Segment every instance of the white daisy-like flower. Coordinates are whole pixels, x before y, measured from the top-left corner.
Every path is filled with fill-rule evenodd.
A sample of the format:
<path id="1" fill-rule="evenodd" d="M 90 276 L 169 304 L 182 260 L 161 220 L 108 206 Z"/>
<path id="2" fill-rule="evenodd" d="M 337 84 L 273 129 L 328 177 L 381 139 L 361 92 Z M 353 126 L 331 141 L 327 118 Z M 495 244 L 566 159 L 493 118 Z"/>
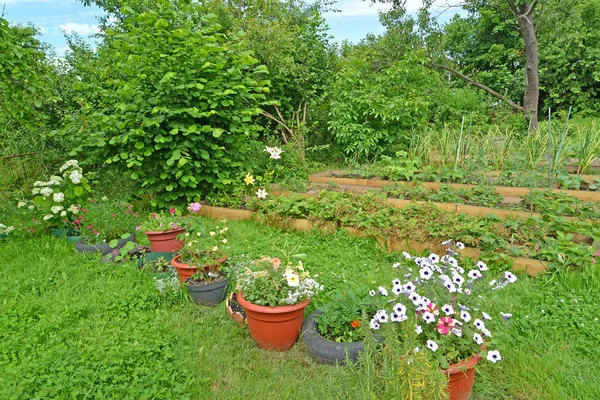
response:
<path id="1" fill-rule="evenodd" d="M 450 293 L 452 293 L 456 292 L 456 287 L 453 282 L 447 281 L 444 286 L 447 288 Z"/>
<path id="2" fill-rule="evenodd" d="M 464 283 L 464 279 L 461 275 L 457 274 L 456 274 L 452 276 L 452 282 L 455 284 L 460 286 L 461 285 Z"/>
<path id="3" fill-rule="evenodd" d="M 261 189 L 263 188 L 257 190 L 256 195 L 259 199 L 265 199 L 268 194 L 265 189 Z"/>
<path id="4" fill-rule="evenodd" d="M 392 285 L 395 286 L 401 286 L 402 284 L 400 280 L 399 279 L 395 279 L 392 281 Z"/>
<path id="5" fill-rule="evenodd" d="M 474 341 L 479 345 L 483 344 L 484 341 L 483 340 L 482 336 L 478 333 L 474 333 L 473 338 Z"/>
<path id="6" fill-rule="evenodd" d="M 378 321 L 381 323 L 385 323 L 389 321 L 389 317 L 386 311 L 384 310 L 379 310 L 378 313 Z"/>
<path id="7" fill-rule="evenodd" d="M 410 259 L 413 257 L 407 252 L 403 252 L 402 254 L 405 259 Z"/>
<path id="8" fill-rule="evenodd" d="M 465 322 L 469 322 L 471 320 L 471 316 L 469 312 L 463 310 L 463 311 L 460 312 L 460 318 Z"/>
<path id="9" fill-rule="evenodd" d="M 378 293 L 383 296 L 388 296 L 388 293 L 386 289 L 382 286 L 378 287 Z"/>
<path id="10" fill-rule="evenodd" d="M 462 336 L 462 330 L 458 328 L 452 328 L 452 333 L 456 334 L 455 335 L 455 336 L 460 337 Z"/>
<path id="11" fill-rule="evenodd" d="M 502 360 L 502 358 L 499 351 L 495 350 L 491 351 L 489 351 L 486 358 L 490 361 L 494 363 L 495 363 Z"/>
<path id="12" fill-rule="evenodd" d="M 375 296 L 376 292 L 373 290 L 372 289 L 369 293 L 370 296 Z"/>
<path id="13" fill-rule="evenodd" d="M 487 264 L 482 261 L 478 261 L 477 264 L 476 264 L 480 271 L 487 271 L 488 269 L 488 268 Z"/>
<path id="14" fill-rule="evenodd" d="M 473 323 L 473 324 L 476 328 L 480 330 L 485 329 L 485 325 L 483 321 L 479 319 L 475 319 Z"/>
<path id="15" fill-rule="evenodd" d="M 454 257 L 450 256 L 449 256 L 447 261 L 449 265 L 455 268 L 458 266 L 458 262 Z"/>
<path id="16" fill-rule="evenodd" d="M 440 259 L 439 255 L 435 254 L 436 253 L 431 253 L 429 256 L 429 260 L 433 263 L 435 264 L 439 262 L 440 260 Z"/>
<path id="17" fill-rule="evenodd" d="M 488 314 L 486 312 L 482 312 L 482 315 L 484 319 L 488 320 L 492 320 L 492 317 Z"/>
<path id="18" fill-rule="evenodd" d="M 460 242 L 456 242 L 456 247 L 462 250 L 462 249 L 466 248 L 465 247 L 464 243 Z"/>
<path id="19" fill-rule="evenodd" d="M 427 340 L 427 346 L 430 350 L 435 352 L 439 347 L 437 343 L 435 341 L 431 340 Z"/>
<path id="20" fill-rule="evenodd" d="M 465 287 L 464 292 L 466 295 L 470 295 L 471 294 L 471 290 L 467 288 L 466 289 Z"/>
<path id="21" fill-rule="evenodd" d="M 482 333 L 487 337 L 492 337 L 492 335 L 490 331 L 486 328 L 482 328 L 484 329 L 481 329 Z"/>
<path id="22" fill-rule="evenodd" d="M 372 319 L 370 322 L 370 328 L 376 330 L 380 328 L 380 326 L 377 320 L 376 319 Z"/>
<path id="23" fill-rule="evenodd" d="M 450 315 L 455 313 L 454 309 L 453 309 L 452 305 L 446 304 L 444 305 L 443 305 L 441 309 L 446 315 Z"/>
<path id="24" fill-rule="evenodd" d="M 402 287 L 400 286 L 393 286 L 392 291 L 393 294 L 396 295 L 400 295 L 402 292 Z"/>
<path id="25" fill-rule="evenodd" d="M 415 331 L 417 335 L 422 333 L 423 331 L 422 327 L 420 325 L 416 325 L 415 327 Z"/>
<path id="26" fill-rule="evenodd" d="M 478 279 L 482 277 L 482 275 L 480 271 L 475 269 L 468 272 L 468 277 L 472 279 Z"/>
<path id="27" fill-rule="evenodd" d="M 430 268 L 426 267 L 420 269 L 420 277 L 423 279 L 428 280 L 433 276 L 433 272 Z"/>
<path id="28" fill-rule="evenodd" d="M 428 312 L 423 313 L 423 320 L 428 324 L 429 324 L 435 321 L 435 316 L 433 313 L 426 311 Z"/>
<path id="29" fill-rule="evenodd" d="M 417 306 L 420 305 L 421 301 L 421 296 L 414 292 L 411 292 L 408 297 L 413 303 L 413 304 Z"/>
<path id="30" fill-rule="evenodd" d="M 394 263 L 392 266 L 392 268 L 398 268 L 402 265 L 399 263 Z"/>
<path id="31" fill-rule="evenodd" d="M 402 315 L 406 314 L 406 306 L 400 303 L 396 303 L 393 308 L 395 313 L 399 314 L 397 315 Z"/>
<path id="32" fill-rule="evenodd" d="M 512 273 L 509 271 L 505 271 L 504 277 L 511 283 L 513 283 L 517 281 L 517 277 Z"/>
<path id="33" fill-rule="evenodd" d="M 270 158 L 273 159 L 279 159 L 281 158 L 280 154 L 284 152 L 283 151 L 281 148 L 275 147 L 270 147 L 266 146 L 266 148 L 264 151 L 268 152 L 270 154 Z"/>
<path id="34" fill-rule="evenodd" d="M 403 289 L 408 292 L 413 292 L 416 288 L 416 286 L 411 282 L 407 282 L 407 283 L 403 285 Z"/>
<path id="35" fill-rule="evenodd" d="M 395 311 L 391 316 L 391 321 L 396 322 L 402 322 L 408 319 L 408 317 L 404 314 L 397 314 Z"/>

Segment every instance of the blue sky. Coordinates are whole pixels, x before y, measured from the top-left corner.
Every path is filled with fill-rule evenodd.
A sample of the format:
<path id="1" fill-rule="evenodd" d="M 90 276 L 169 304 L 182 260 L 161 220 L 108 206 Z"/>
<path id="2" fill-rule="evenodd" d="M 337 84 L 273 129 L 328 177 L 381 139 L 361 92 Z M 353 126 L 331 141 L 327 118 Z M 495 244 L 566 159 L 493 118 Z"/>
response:
<path id="1" fill-rule="evenodd" d="M 41 39 L 55 47 L 58 55 L 62 55 L 67 48 L 64 32 L 74 32 L 84 37 L 88 36 L 98 31 L 98 17 L 103 15 L 102 10 L 96 7 L 85 7 L 81 2 L 74 0 L 0 0 L 0 3 L 5 3 L 5 18 L 12 23 L 32 23 L 41 30 Z M 352 0 L 338 0 L 336 7 L 342 12 L 326 14 L 326 18 L 331 34 L 336 41 L 349 40 L 355 42 L 363 38 L 369 33 L 379 34 L 384 31 L 378 19 L 378 11 L 388 9 L 390 5 L 380 4 L 372 4 L 368 1 Z M 420 0 L 407 0 L 407 8 L 409 12 L 416 12 L 421 2 Z M 446 12 L 441 19 L 446 21 L 452 13 Z"/>

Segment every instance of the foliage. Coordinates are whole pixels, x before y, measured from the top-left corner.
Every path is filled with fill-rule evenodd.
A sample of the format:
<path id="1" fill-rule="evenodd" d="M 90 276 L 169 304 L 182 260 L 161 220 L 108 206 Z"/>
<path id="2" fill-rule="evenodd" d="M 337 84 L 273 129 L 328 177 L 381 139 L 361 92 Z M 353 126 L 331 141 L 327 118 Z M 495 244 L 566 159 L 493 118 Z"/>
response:
<path id="1" fill-rule="evenodd" d="M 178 229 L 185 229 L 187 225 L 187 219 L 182 216 L 182 211 L 172 206 L 167 212 L 161 211 L 153 213 L 141 223 L 140 230 L 145 231 L 161 231 L 163 232 Z"/>
<path id="2" fill-rule="evenodd" d="M 294 305 L 313 297 L 323 290 L 323 286 L 310 277 L 309 272 L 305 270 L 301 261 L 296 265 L 288 264 L 283 272 L 279 268 L 282 262 L 278 258 L 262 257 L 262 258 L 247 262 L 243 270 L 238 271 L 237 279 L 240 289 L 246 300 L 253 304 L 273 307 L 285 305 Z"/>
<path id="3" fill-rule="evenodd" d="M 133 211 L 133 206 L 129 204 L 119 201 L 107 199 L 94 200 L 90 198 L 88 203 L 83 205 L 78 211 L 79 212 L 72 224 L 87 243 L 91 244 L 106 243 L 116 239 L 120 239 L 125 235 L 129 235 L 140 229 L 141 218 L 138 216 L 138 212 Z"/>
<path id="4" fill-rule="evenodd" d="M 198 267 L 198 274 L 197 278 L 201 277 L 203 272 L 209 272 L 219 270 L 221 262 L 216 261 L 224 258 L 227 252 L 228 244 L 227 234 L 228 228 L 226 220 L 222 220 L 220 225 L 215 227 L 214 230 L 207 231 L 201 220 L 195 219 L 190 221 L 187 231 L 183 236 L 185 239 L 184 247 L 180 250 L 181 258 L 181 262 Z"/>
<path id="5" fill-rule="evenodd" d="M 141 186 L 137 194 L 149 192 L 156 195 L 157 206 L 180 199 L 196 200 L 208 193 L 223 189 L 243 167 L 245 140 L 256 135 L 260 128 L 251 120 L 262 111 L 260 107 L 269 91 L 265 67 L 256 65 L 256 59 L 242 47 L 241 33 L 227 36 L 212 14 L 207 14 L 205 7 L 199 4 L 172 4 L 166 1 L 158 1 L 155 9 L 137 12 L 127 7 L 122 8 L 123 18 L 104 32 L 104 41 L 98 50 L 98 57 L 110 60 L 112 65 L 98 67 L 111 69 L 116 63 L 121 66 L 119 73 L 106 80 L 82 82 L 84 89 L 101 94 L 97 102 L 87 102 L 84 111 L 88 123 L 82 126 L 75 121 L 62 133 L 75 136 L 80 142 L 75 152 L 91 152 L 90 160 L 116 164 Z"/>
<path id="6" fill-rule="evenodd" d="M 336 293 L 332 296 L 332 300 L 319 308 L 322 313 L 316 316 L 315 320 L 319 334 L 326 339 L 338 342 L 356 342 L 364 339 L 366 331 L 365 329 L 359 329 L 364 315 L 371 314 L 375 311 L 375 306 L 370 297 L 365 293 L 361 294 L 353 289 L 347 289 L 342 292 Z"/>

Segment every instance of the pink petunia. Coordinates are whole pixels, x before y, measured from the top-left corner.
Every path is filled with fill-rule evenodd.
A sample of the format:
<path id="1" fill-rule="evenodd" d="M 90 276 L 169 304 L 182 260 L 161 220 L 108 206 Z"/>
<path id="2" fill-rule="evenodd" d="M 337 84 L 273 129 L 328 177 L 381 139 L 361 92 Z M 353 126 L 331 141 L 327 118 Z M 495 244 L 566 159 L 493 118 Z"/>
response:
<path id="1" fill-rule="evenodd" d="M 177 224 L 173 224 L 173 229 L 178 229 L 178 225 Z"/>
<path id="2" fill-rule="evenodd" d="M 88 211 L 87 210 L 83 208 L 80 210 L 84 213 Z"/>
<path id="3" fill-rule="evenodd" d="M 134 229 L 137 231 L 141 229 L 141 226 L 138 226 Z"/>
<path id="4" fill-rule="evenodd" d="M 439 314 L 439 310 L 437 306 L 433 303 L 429 303 L 426 307 L 426 311 L 428 311 L 432 313 L 433 315 L 438 316 Z"/>
<path id="5" fill-rule="evenodd" d="M 194 202 L 189 205 L 187 209 L 190 211 L 195 213 L 199 211 L 201 208 L 202 207 L 200 203 L 196 202 Z"/>
<path id="6" fill-rule="evenodd" d="M 172 208 L 169 210 L 170 214 L 175 214 L 176 211 L 175 208 Z"/>
<path id="7" fill-rule="evenodd" d="M 153 213 L 151 217 L 154 219 L 158 218 L 157 217 L 157 215 L 155 212 L 154 215 Z"/>
<path id="8" fill-rule="evenodd" d="M 455 324 L 454 320 L 450 317 L 443 317 L 438 321 L 437 326 L 438 332 L 443 335 L 448 335 L 455 326 Z"/>
<path id="9" fill-rule="evenodd" d="M 93 230 L 94 235 L 98 235 L 98 231 L 97 230 Z"/>

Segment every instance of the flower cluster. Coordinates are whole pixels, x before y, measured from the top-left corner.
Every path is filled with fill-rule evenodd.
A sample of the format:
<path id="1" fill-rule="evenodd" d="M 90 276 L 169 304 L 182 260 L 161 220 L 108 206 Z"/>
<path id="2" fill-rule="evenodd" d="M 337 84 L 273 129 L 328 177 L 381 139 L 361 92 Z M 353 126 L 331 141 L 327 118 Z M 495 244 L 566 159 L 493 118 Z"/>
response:
<path id="1" fill-rule="evenodd" d="M 266 146 L 266 148 L 264 151 L 268 152 L 270 154 L 270 158 L 273 159 L 280 159 L 281 157 L 281 153 L 284 151 L 280 148 L 276 147 L 270 147 Z"/>
<path id="2" fill-rule="evenodd" d="M 274 257 L 263 257 L 245 264 L 245 267 L 239 272 L 238 279 L 239 286 L 245 299 L 254 304 L 268 306 L 293 305 L 312 298 L 318 293 L 323 290 L 323 286 L 313 279 L 300 261 L 296 265 L 288 264 L 285 268 L 281 268 L 281 259 Z"/>
<path id="3" fill-rule="evenodd" d="M 14 227 L 12 226 L 7 226 L 1 223 L 0 224 L 0 235 L 7 235 L 14 231 Z"/>
<path id="4" fill-rule="evenodd" d="M 189 225 L 187 220 L 177 208 L 171 208 L 166 212 L 152 213 L 137 230 L 141 230 L 145 232 L 155 231 L 162 232 L 171 230 L 184 229 Z M 201 203 L 191 203 L 187 209 L 194 213 L 198 212 L 201 208 Z"/>
<path id="5" fill-rule="evenodd" d="M 217 260 L 224 258 L 227 247 L 228 241 L 227 237 L 228 229 L 226 220 L 222 220 L 220 225 L 216 226 L 214 230 L 208 231 L 196 221 L 191 222 L 189 226 L 189 231 L 184 234 L 185 244 L 181 251 L 181 261 L 194 266 L 199 267 L 199 272 L 208 272 L 212 269 L 216 270 L 219 268 Z"/>
<path id="6" fill-rule="evenodd" d="M 371 318 L 370 325 L 371 329 L 378 329 L 387 323 L 415 323 L 414 329 L 418 339 L 431 353 L 431 361 L 445 368 L 451 363 L 457 362 L 479 354 L 486 356 L 488 360 L 494 363 L 502 359 L 498 350 L 488 351 L 487 347 L 493 344 L 492 334 L 487 325 L 493 320 L 492 316 L 481 309 L 482 295 L 486 290 L 497 290 L 517 281 L 516 275 L 506 270 L 503 278 L 484 284 L 488 269 L 487 265 L 481 261 L 467 269 L 460 265 L 456 248 L 460 248 L 459 243 L 455 243 L 455 249 L 448 249 L 448 253 L 441 257 L 434 253 L 426 257 L 414 257 L 405 252 L 403 262 L 392 265 L 398 270 L 398 278 L 393 280 L 390 292 L 383 286 L 370 292 L 370 296 L 379 297 L 383 306 Z M 506 322 L 511 314 L 501 313 Z M 443 358 L 437 357 L 438 353 L 442 354 Z M 420 351 L 419 346 L 414 351 Z"/>

